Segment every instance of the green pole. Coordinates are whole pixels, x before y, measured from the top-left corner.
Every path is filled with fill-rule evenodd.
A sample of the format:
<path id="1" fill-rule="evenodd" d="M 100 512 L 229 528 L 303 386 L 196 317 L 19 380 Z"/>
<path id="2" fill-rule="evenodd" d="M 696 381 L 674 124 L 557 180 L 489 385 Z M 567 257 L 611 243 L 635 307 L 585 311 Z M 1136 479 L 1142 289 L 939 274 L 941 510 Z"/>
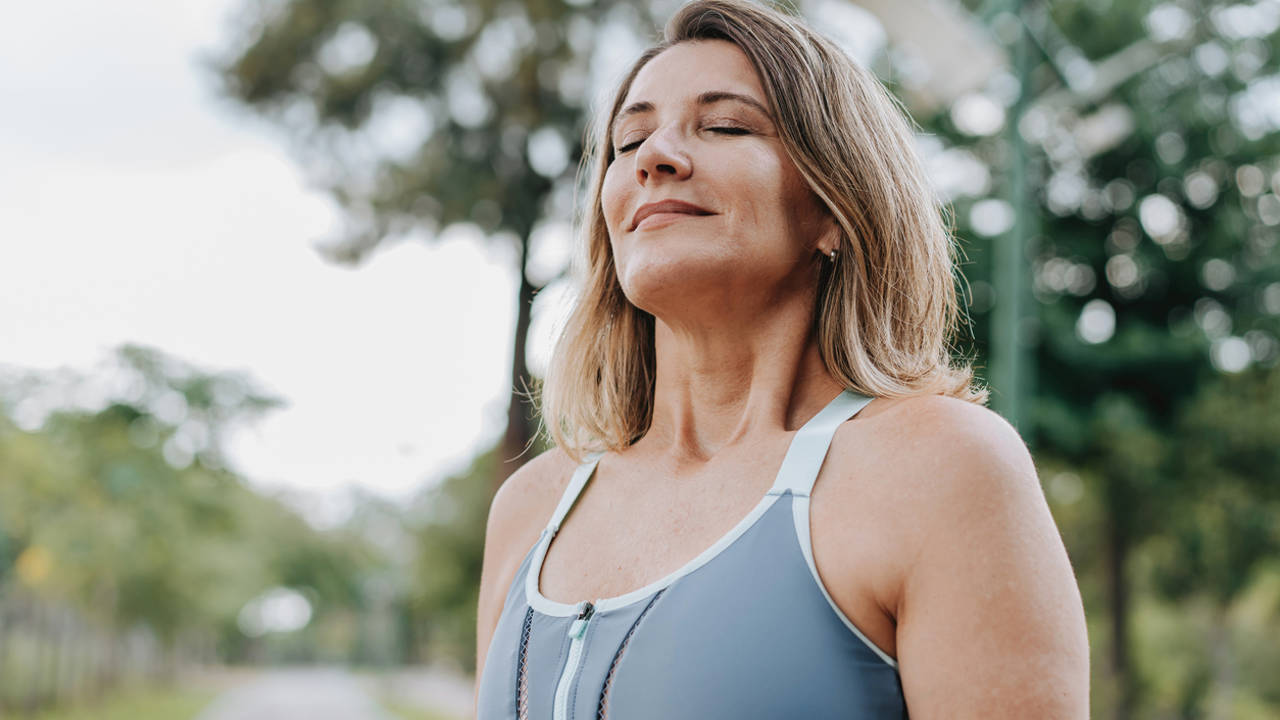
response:
<path id="1" fill-rule="evenodd" d="M 1031 38 L 1022 16 L 1022 0 L 1010 0 L 1009 9 L 1017 19 L 1018 32 L 1011 49 L 1014 68 L 1021 92 L 1011 109 L 1005 131 L 1010 157 L 1006 196 L 1014 211 L 1014 223 L 1010 230 L 995 243 L 993 278 L 996 292 L 991 325 L 991 371 L 989 380 L 993 393 L 994 408 L 1030 442 L 1030 400 L 1033 395 L 1034 359 L 1031 350 L 1035 343 L 1035 316 L 1030 295 L 1031 258 L 1030 245 L 1037 228 L 1034 200 L 1028 188 L 1027 155 L 1025 143 L 1018 128 L 1031 98 L 1030 79 L 1032 52 Z"/>

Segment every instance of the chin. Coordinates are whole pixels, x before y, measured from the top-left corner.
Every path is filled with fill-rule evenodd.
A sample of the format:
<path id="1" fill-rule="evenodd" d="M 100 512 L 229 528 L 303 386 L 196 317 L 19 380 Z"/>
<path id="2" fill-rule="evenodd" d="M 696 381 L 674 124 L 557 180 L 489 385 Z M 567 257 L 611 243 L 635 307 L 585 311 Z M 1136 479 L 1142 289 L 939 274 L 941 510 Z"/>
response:
<path id="1" fill-rule="evenodd" d="M 681 312 L 692 303 L 705 302 L 708 296 L 722 296 L 728 279 L 734 277 L 739 269 L 733 267 L 732 262 L 709 253 L 677 252 L 658 253 L 632 253 L 619 268 L 619 282 L 625 295 L 633 305 L 651 314 L 660 315 L 667 311 Z"/>

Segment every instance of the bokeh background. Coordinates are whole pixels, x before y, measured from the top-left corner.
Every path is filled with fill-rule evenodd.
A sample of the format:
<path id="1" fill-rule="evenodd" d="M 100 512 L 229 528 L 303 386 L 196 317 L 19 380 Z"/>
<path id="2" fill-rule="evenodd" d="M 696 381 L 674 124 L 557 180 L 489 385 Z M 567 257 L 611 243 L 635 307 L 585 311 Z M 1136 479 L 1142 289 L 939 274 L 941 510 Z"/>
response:
<path id="1" fill-rule="evenodd" d="M 470 713 L 476 596 L 487 502 L 504 478 L 543 448 L 530 398 L 570 298 L 571 225 L 582 196 L 575 177 L 586 119 L 679 3 L 668 0 L 207 0 L 200 2 L 51 0 L 8 7 L 0 38 L 0 716 L 55 718 L 458 718 Z M 1080 582 L 1089 622 L 1095 718 L 1280 718 L 1280 196 L 1280 0 L 1233 3 L 1189 0 L 805 0 L 791 5 L 876 73 L 919 123 L 918 144 L 965 253 L 958 284 L 969 317 L 955 352 L 975 359 L 1000 411 L 1027 440 Z"/>

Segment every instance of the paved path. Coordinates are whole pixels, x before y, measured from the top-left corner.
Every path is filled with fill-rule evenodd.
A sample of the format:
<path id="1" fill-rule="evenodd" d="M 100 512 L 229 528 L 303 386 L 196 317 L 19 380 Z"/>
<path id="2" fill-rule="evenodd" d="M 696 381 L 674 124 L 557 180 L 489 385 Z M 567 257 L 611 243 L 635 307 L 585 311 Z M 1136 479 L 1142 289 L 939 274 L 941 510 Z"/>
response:
<path id="1" fill-rule="evenodd" d="M 389 670 L 379 675 L 377 681 L 380 685 L 382 696 L 392 698 L 400 704 L 432 711 L 441 716 L 461 719 L 473 716 L 473 679 L 445 666 L 411 666 Z"/>
<path id="2" fill-rule="evenodd" d="M 359 680 L 343 670 L 324 668 L 291 668 L 262 671 L 246 682 L 237 685 L 222 693 L 198 716 L 196 720 L 394 720 L 391 716 L 380 709 L 377 703 Z"/>

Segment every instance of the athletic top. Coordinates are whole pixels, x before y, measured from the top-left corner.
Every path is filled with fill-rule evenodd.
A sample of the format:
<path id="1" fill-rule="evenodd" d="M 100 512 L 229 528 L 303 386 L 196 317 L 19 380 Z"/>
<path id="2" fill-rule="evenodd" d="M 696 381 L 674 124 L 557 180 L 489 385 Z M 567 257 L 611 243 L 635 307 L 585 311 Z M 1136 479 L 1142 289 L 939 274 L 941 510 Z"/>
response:
<path id="1" fill-rule="evenodd" d="M 836 428 L 872 400 L 846 389 L 804 425 L 793 438 L 772 488 L 733 529 L 680 569 L 627 594 L 566 604 L 542 596 L 537 582 L 550 544 L 603 454 L 592 455 L 575 472 L 550 521 L 518 568 L 490 643 L 478 695 L 477 720 L 703 720 L 721 718 L 882 720 L 908 717 L 896 662 L 861 633 L 835 604 L 821 582 L 814 563 L 809 534 L 809 495 Z"/>

